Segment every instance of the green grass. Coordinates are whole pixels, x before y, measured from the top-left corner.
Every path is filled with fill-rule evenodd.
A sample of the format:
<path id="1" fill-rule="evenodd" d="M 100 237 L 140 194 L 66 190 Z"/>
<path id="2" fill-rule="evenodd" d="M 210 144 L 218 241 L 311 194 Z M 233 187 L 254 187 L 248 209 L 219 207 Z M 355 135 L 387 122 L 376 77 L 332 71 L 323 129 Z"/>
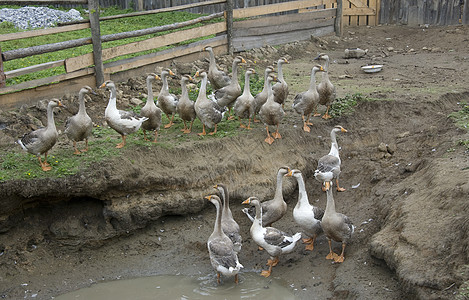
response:
<path id="1" fill-rule="evenodd" d="M 348 94 L 345 96 L 341 98 L 337 98 L 333 103 L 330 110 L 329 109 L 329 114 L 333 117 L 338 117 L 345 114 L 349 114 L 354 112 L 354 108 L 359 102 L 364 101 L 369 101 L 369 99 L 365 96 L 360 93 L 355 93 L 353 94 Z"/>
<path id="2" fill-rule="evenodd" d="M 5 152 L 0 155 L 0 181 L 15 179 L 27 179 L 52 177 L 57 178 L 75 174 L 80 170 L 84 169 L 92 163 L 99 162 L 109 157 L 119 155 L 119 151 L 113 147 L 119 140 L 108 137 L 97 142 L 92 139 L 89 144 L 89 150 L 86 154 L 74 155 L 71 143 L 70 148 L 54 150 L 48 156 L 47 162 L 52 166 L 52 170 L 46 173 L 40 168 L 37 157 L 25 152 Z M 110 130 L 106 128 L 98 127 L 93 129 L 93 135 L 100 137 L 108 136 Z"/>
<path id="3" fill-rule="evenodd" d="M 464 129 L 469 130 L 469 104 L 465 102 L 461 102 L 460 104 L 461 108 L 459 111 L 451 113 L 449 116 L 455 123 L 457 127 Z"/>
<path id="4" fill-rule="evenodd" d="M 185 12 L 169 12 L 156 15 L 149 15 L 109 20 L 101 22 L 101 35 L 131 31 L 191 20 L 199 17 L 202 15 Z M 13 70 L 52 61 L 60 60 L 81 55 L 92 52 L 92 44 L 78 47 L 29 57 L 4 62 L 4 71 Z M 0 42 L 0 45 L 3 52 L 10 50 L 77 39 L 91 36 L 90 29 L 84 29 L 75 31 L 55 34 L 11 41 Z M 7 85 L 17 84 L 25 81 L 57 75 L 65 73 L 65 67 L 58 67 L 7 79 Z M 172 32 L 178 30 L 173 30 L 137 37 L 103 43 L 103 49 L 144 40 Z M 203 39 L 210 38 L 211 36 L 193 39 L 171 46 L 164 47 L 132 54 L 112 59 L 107 62 L 138 56 L 167 49 L 174 46 L 186 44 Z M 124 10 L 111 7 L 101 11 L 100 16 L 107 16 L 132 12 L 132 10 Z M 18 32 L 23 31 L 13 27 L 12 25 L 4 22 L 0 27 L 0 34 Z M 185 27 L 184 29 L 194 28 L 209 23 L 220 22 L 222 19 L 214 19 L 203 23 Z M 83 8 L 77 8 L 85 19 L 89 17 Z M 0 8 L 8 7 L 13 8 L 12 6 L 0 6 Z"/>

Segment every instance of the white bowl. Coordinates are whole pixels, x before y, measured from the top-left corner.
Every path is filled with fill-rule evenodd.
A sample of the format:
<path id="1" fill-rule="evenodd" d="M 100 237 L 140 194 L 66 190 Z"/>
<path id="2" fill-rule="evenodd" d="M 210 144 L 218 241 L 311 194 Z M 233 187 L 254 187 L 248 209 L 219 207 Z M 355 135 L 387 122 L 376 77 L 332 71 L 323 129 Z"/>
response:
<path id="1" fill-rule="evenodd" d="M 383 65 L 368 65 L 366 66 L 362 66 L 361 68 L 364 72 L 369 73 L 373 73 L 378 72 L 382 70 Z"/>

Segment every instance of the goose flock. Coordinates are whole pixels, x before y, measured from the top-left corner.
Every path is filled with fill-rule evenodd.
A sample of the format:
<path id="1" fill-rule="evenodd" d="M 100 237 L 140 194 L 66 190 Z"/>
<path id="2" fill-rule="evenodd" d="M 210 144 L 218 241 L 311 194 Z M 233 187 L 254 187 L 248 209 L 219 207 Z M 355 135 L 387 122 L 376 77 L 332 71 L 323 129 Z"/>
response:
<path id="1" fill-rule="evenodd" d="M 147 141 L 147 132 L 153 132 L 153 140 L 156 144 L 162 121 L 162 112 L 166 115 L 169 122 L 162 127 L 169 128 L 173 126 L 176 113 L 184 123 L 183 134 L 191 133 L 194 120 L 198 118 L 202 124 L 202 132 L 197 135 L 207 135 L 206 128 L 214 130 L 209 135 L 217 133 L 217 126 L 223 119 L 226 112 L 233 118 L 232 111 L 239 120 L 241 128 L 251 129 L 251 122 L 261 121 L 265 125 L 267 136 L 264 141 L 269 144 L 282 137 L 278 128 L 285 115 L 285 102 L 290 92 L 281 67 L 289 61 L 283 57 L 277 60 L 277 73 L 272 65 L 264 69 L 264 86 L 261 92 L 254 96 L 250 92 L 250 77 L 257 72 L 249 66 L 245 72 L 245 83 L 242 91 L 238 79 L 239 64 L 246 64 L 246 60 L 240 56 L 234 57 L 231 77 L 218 69 L 212 47 L 207 47 L 203 49 L 209 53 L 209 71 L 198 70 L 193 77 L 188 75 L 181 76 L 181 96 L 169 92 L 168 78 L 177 76 L 171 69 L 164 68 L 159 76 L 153 72 L 146 77 L 148 98 L 139 115 L 131 110 L 122 110 L 117 108 L 117 91 L 115 83 L 108 79 L 99 88 L 109 90 L 109 99 L 104 114 L 107 124 L 121 135 L 122 141 L 115 146 L 120 149 L 126 145 L 126 136 L 142 129 Z M 332 187 L 335 183 L 337 192 L 346 191 L 338 185 L 341 163 L 336 135 L 348 131 L 338 124 L 331 129 L 331 148 L 328 154 L 318 159 L 318 165 L 314 173 L 315 179 L 321 183 L 327 199 L 325 210 L 315 206 L 308 201 L 305 183 L 301 171 L 285 166 L 279 168 L 276 177 L 276 188 L 273 198 L 262 202 L 254 195 L 241 203 L 249 206 L 242 210 L 252 223 L 250 233 L 253 241 L 270 256 L 267 262 L 268 269 L 261 272 L 264 277 L 271 276 L 272 268 L 278 264 L 280 255 L 292 252 L 304 233 L 305 250 L 313 251 L 316 237 L 322 234 L 328 239 L 330 253 L 325 257 L 339 263 L 344 261 L 345 248 L 354 231 L 354 226 L 348 217 L 336 211 Z M 234 276 L 237 284 L 239 271 L 243 268 L 237 257 L 243 246 L 239 225 L 234 219 L 230 209 L 228 187 L 221 183 L 214 186 L 219 195 L 211 195 L 204 197 L 215 206 L 217 213 L 213 232 L 207 242 L 211 264 L 216 271 L 219 284 L 221 276 Z M 310 132 L 311 115 L 318 116 L 317 109 L 319 103 L 327 108 L 322 118 L 330 118 L 329 111 L 336 95 L 334 86 L 328 77 L 329 57 L 323 52 L 314 59 L 325 62 L 324 66 L 315 63 L 312 67 L 309 88 L 294 97 L 292 109 L 301 116 L 303 131 Z M 47 106 L 47 126 L 28 133 L 18 140 L 22 148 L 37 157 L 42 170 L 48 171 L 52 168 L 47 162 L 47 154 L 57 141 L 58 135 L 54 120 L 53 109 L 64 105 L 57 99 L 52 99 Z M 92 121 L 86 112 L 85 94 L 96 94 L 90 87 L 86 86 L 79 91 L 79 110 L 75 115 L 67 119 L 64 132 L 73 143 L 74 155 L 88 151 L 88 141 L 92 128 Z M 283 198 L 282 187 L 284 177 L 295 177 L 299 188 L 298 201 L 293 210 L 293 219 L 303 231 L 292 235 L 272 226 L 287 214 L 287 204 Z M 201 79 L 198 95 L 195 101 L 189 98 L 188 85 L 197 78 Z M 155 103 L 152 85 L 157 79 L 163 82 Z M 342 244 L 342 251 L 337 255 L 332 249 L 332 240 Z M 316 86 L 316 73 L 323 73 L 321 82 Z M 77 144 L 80 140 L 85 142 L 85 149 L 79 150 Z M 207 95 L 207 84 L 212 86 L 213 94 Z M 242 123 L 243 118 L 248 120 L 247 126 Z M 271 133 L 268 127 L 274 127 L 275 131 Z"/>
<path id="2" fill-rule="evenodd" d="M 212 47 L 206 47 L 202 50 L 209 53 L 209 64 L 208 71 L 198 70 L 193 77 L 187 74 L 181 76 L 181 96 L 170 93 L 168 79 L 177 76 L 171 69 L 164 68 L 159 76 L 153 72 L 146 77 L 147 101 L 138 114 L 131 110 L 117 109 L 117 89 L 115 83 L 108 79 L 99 88 L 109 90 L 109 101 L 104 113 L 107 124 L 121 135 L 122 140 L 115 148 L 125 147 L 127 135 L 137 132 L 141 127 L 145 140 L 150 140 L 147 136 L 147 132 L 153 132 L 154 136 L 152 141 L 156 144 L 162 121 L 163 112 L 169 121 L 163 128 L 173 127 L 176 113 L 184 124 L 183 133 L 188 134 L 192 132 L 193 122 L 198 118 L 202 124 L 202 131 L 198 135 L 207 135 L 206 128 L 213 129 L 208 135 L 216 134 L 218 125 L 228 110 L 228 119 L 238 118 L 241 128 L 252 129 L 251 122 L 261 122 L 265 125 L 267 136 L 264 141 L 270 145 L 277 139 L 282 139 L 279 128 L 285 115 L 285 102 L 289 93 L 288 85 L 283 74 L 283 65 L 290 63 L 284 56 L 277 60 L 277 76 L 274 66 L 266 66 L 264 73 L 264 85 L 262 91 L 253 96 L 250 89 L 250 77 L 257 72 L 249 66 L 245 72 L 245 82 L 243 91 L 238 81 L 238 73 L 239 65 L 248 63 L 243 57 L 237 56 L 233 59 L 231 76 L 218 68 Z M 318 116 L 317 109 L 319 104 L 327 106 L 323 119 L 330 119 L 329 110 L 336 96 L 335 88 L 328 76 L 329 56 L 321 52 L 314 60 L 325 61 L 324 67 L 316 64 L 312 67 L 309 89 L 295 96 L 292 106 L 293 110 L 301 115 L 304 132 L 310 132 L 311 115 Z M 64 106 L 57 98 L 50 101 L 47 113 L 47 126 L 26 134 L 17 141 L 25 151 L 37 156 L 41 167 L 45 171 L 52 170 L 47 161 L 47 153 L 56 144 L 58 133 L 54 122 L 53 107 Z M 88 85 L 79 90 L 79 110 L 75 115 L 67 119 L 64 132 L 73 143 L 74 155 L 88 151 L 88 139 L 91 134 L 93 122 L 86 112 L 85 101 L 85 94 L 97 94 Z M 197 78 L 202 78 L 196 101 L 189 99 L 188 85 Z M 163 83 L 155 104 L 152 85 L 159 80 Z M 336 179 L 337 189 L 342 189 L 338 183 L 337 167 L 332 166 L 330 172 L 324 172 Z M 316 75 L 319 71 L 323 76 L 321 81 L 316 87 Z M 85 149 L 79 150 L 77 144 L 80 140 L 85 142 Z M 207 95 L 207 84 L 212 86 L 212 93 Z M 247 127 L 241 120 L 248 120 Z M 327 166 L 328 160 L 330 156 L 324 158 Z M 272 134 L 269 127 L 276 129 Z M 44 162 L 40 157 L 45 154 Z"/>
<path id="3" fill-rule="evenodd" d="M 272 268 L 278 264 L 280 255 L 291 253 L 300 239 L 305 236 L 302 240 L 306 245 L 305 250 L 314 251 L 314 244 L 317 237 L 324 234 L 328 242 L 329 248 L 329 254 L 325 257 L 339 264 L 345 260 L 345 249 L 352 237 L 355 228 L 350 219 L 345 215 L 336 211 L 335 202 L 332 189 L 334 177 L 337 183 L 340 172 L 340 160 L 338 151 L 332 149 L 338 149 L 335 133 L 342 132 L 347 132 L 342 126 L 338 125 L 331 130 L 331 151 L 327 156 L 334 156 L 334 171 L 336 175 L 332 175 L 331 166 L 327 166 L 323 158 L 319 159 L 317 168 L 314 172 L 315 179 L 321 183 L 326 194 L 327 203 L 324 209 L 313 205 L 309 202 L 302 171 L 285 166 L 281 167 L 277 170 L 275 194 L 272 199 L 261 201 L 253 195 L 241 203 L 250 206 L 241 210 L 252 223 L 250 230 L 251 239 L 258 245 L 260 251 L 265 250 L 270 256 L 266 264 L 269 268 L 261 272 L 261 276 L 268 277 L 272 274 Z M 218 184 L 214 187 L 218 190 L 223 202 L 217 210 L 215 229 L 209 239 L 209 254 L 212 265 L 217 272 L 218 284 L 222 273 L 225 276 L 235 276 L 235 282 L 238 282 L 238 273 L 242 267 L 237 258 L 233 259 L 233 253 L 238 254 L 241 250 L 242 240 L 238 223 L 234 220 L 229 205 L 229 195 L 227 186 L 223 184 Z M 294 177 L 298 185 L 298 199 L 293 211 L 293 221 L 301 228 L 301 232 L 290 234 L 272 225 L 287 215 L 287 204 L 284 199 L 282 189 L 284 177 Z M 224 239 L 223 246 L 218 246 L 225 249 L 226 259 L 220 257 L 221 250 L 215 253 L 213 249 L 219 247 L 213 245 L 212 240 L 214 236 L 220 236 L 220 227 L 228 238 Z M 332 241 L 342 243 L 342 249 L 339 255 L 332 250 Z M 219 199 L 218 195 L 212 194 L 206 199 Z M 346 190 L 337 188 L 337 192 L 342 192 Z"/>

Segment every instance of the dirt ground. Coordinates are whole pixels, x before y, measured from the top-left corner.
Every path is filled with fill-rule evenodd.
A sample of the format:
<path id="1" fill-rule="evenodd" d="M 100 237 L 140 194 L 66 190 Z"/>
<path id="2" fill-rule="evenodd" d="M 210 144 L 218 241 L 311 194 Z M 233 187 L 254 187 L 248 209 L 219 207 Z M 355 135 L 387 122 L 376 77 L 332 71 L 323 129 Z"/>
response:
<path id="1" fill-rule="evenodd" d="M 180 139 L 172 147 L 132 145 L 121 150 L 123 156 L 95 165 L 66 178 L 8 181 L 0 183 L 0 197 L 3 209 L 0 215 L 0 297 L 6 299 L 46 299 L 102 281 L 162 274 L 194 275 L 215 274 L 209 263 L 206 241 L 213 228 L 215 209 L 202 197 L 214 192 L 213 185 L 222 181 L 229 186 L 232 211 L 242 230 L 243 246 L 239 258 L 244 267 L 243 272 L 259 272 L 265 265 L 267 254 L 259 251 L 249 235 L 250 223 L 241 212 L 243 199 L 254 195 L 266 200 L 274 194 L 276 169 L 285 165 L 303 171 L 310 202 L 324 209 L 327 199 L 312 175 L 319 157 L 328 153 L 330 146 L 329 131 L 338 123 L 350 131 L 338 136 L 342 166 L 341 183 L 348 191 L 335 194 L 337 210 L 349 216 L 357 228 L 351 244 L 347 246 L 345 263 L 335 264 L 325 259 L 329 249 L 325 237 L 319 237 L 314 252 L 304 251 L 304 245 L 297 245 L 295 251 L 281 258 L 272 275 L 286 281 L 299 299 L 467 299 L 469 286 L 469 201 L 469 152 L 458 141 L 469 139 L 468 131 L 457 128 L 447 115 L 461 108 L 460 103 L 469 101 L 469 26 L 423 27 L 378 26 L 374 27 L 347 27 L 342 37 L 328 36 L 274 48 L 267 47 L 241 54 L 259 71 L 282 56 L 287 56 L 291 63 L 284 66 L 285 78 L 290 88 L 285 117 L 279 129 L 283 137 L 270 146 L 264 142 L 265 128 L 257 123 L 251 132 L 239 128 L 236 137 Z M 331 58 L 330 76 L 337 89 L 338 97 L 359 93 L 368 97 L 349 114 L 329 120 L 314 118 L 311 133 L 301 131 L 301 119 L 290 107 L 296 93 L 306 90 L 313 59 L 319 52 L 327 52 Z M 44 122 L 44 112 L 35 106 L 14 111 L 1 111 L 0 144 L 2 152 L 22 150 L 13 141 L 30 128 L 34 117 Z M 292 219 L 292 210 L 297 201 L 298 189 L 293 179 L 285 178 L 282 189 L 290 211 L 274 226 L 293 234 L 299 229 Z M 145 93 L 144 77 L 120 84 L 119 108 Z M 108 94 L 102 92 L 88 102 L 88 111 L 96 123 L 102 125 Z M 369 50 L 362 59 L 344 59 L 344 49 L 357 47 Z M 382 72 L 371 74 L 363 73 L 359 67 L 371 63 L 384 65 Z M 63 110 L 55 115 L 59 128 L 71 111 Z M 165 144 L 178 137 L 167 135 L 163 129 L 160 137 Z M 71 147 L 65 136 L 55 147 Z M 64 99 L 68 107 L 76 107 L 76 99 Z M 230 58 L 225 57 L 218 60 L 229 65 Z M 335 250 L 339 252 L 340 244 L 334 243 Z"/>

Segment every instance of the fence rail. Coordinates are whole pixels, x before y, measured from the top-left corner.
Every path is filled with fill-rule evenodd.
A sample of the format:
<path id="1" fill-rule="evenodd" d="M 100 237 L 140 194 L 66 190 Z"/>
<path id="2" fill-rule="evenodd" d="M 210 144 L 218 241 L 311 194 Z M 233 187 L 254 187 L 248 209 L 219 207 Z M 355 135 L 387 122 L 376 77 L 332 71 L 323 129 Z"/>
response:
<path id="1" fill-rule="evenodd" d="M 105 79 L 124 78 L 130 74 L 140 74 L 154 70 L 157 64 L 166 64 L 175 59 L 183 60 L 190 57 L 198 56 L 203 47 L 210 45 L 219 53 L 246 50 L 268 44 L 272 45 L 310 38 L 310 34 L 321 35 L 333 32 L 337 22 L 341 20 L 341 12 L 337 8 L 324 10 L 324 3 L 337 6 L 336 0 L 301 0 L 244 8 L 233 8 L 233 0 L 213 0 L 197 3 L 184 4 L 174 7 L 102 18 L 99 18 L 98 0 L 88 0 L 88 7 L 91 12 L 89 20 L 72 24 L 68 23 L 58 27 L 5 35 L 0 36 L 0 41 L 8 41 L 90 28 L 91 33 L 89 37 L 49 44 L 11 50 L 3 52 L 0 74 L 0 78 L 10 78 L 64 65 L 65 74 L 34 80 L 0 88 L 0 107 L 12 107 L 53 95 L 58 97 L 66 91 L 74 93 L 85 83 L 92 86 L 100 85 Z M 183 22 L 128 32 L 117 33 L 101 36 L 99 30 L 99 22 L 104 20 L 127 17 L 134 17 L 146 14 L 156 14 L 169 11 L 192 9 L 199 7 L 218 6 L 225 5 L 224 9 L 209 15 Z M 3 72 L 3 62 L 59 50 L 82 46 L 93 43 L 93 52 L 78 56 Z M 101 45 L 105 42 L 167 31 L 173 29 L 180 29 L 177 31 L 135 42 L 103 49 Z M 107 63 L 102 62 L 123 56 L 159 48 L 170 45 L 171 49 Z M 202 37 L 207 39 L 178 47 L 179 43 Z M 207 24 L 203 23 L 216 18 L 223 18 L 222 22 Z M 289 14 L 272 17 L 271 15 L 287 13 Z M 315 9 L 304 13 L 302 9 Z M 186 28 L 195 24 L 199 27 Z M 214 34 L 216 38 L 207 38 Z"/>

